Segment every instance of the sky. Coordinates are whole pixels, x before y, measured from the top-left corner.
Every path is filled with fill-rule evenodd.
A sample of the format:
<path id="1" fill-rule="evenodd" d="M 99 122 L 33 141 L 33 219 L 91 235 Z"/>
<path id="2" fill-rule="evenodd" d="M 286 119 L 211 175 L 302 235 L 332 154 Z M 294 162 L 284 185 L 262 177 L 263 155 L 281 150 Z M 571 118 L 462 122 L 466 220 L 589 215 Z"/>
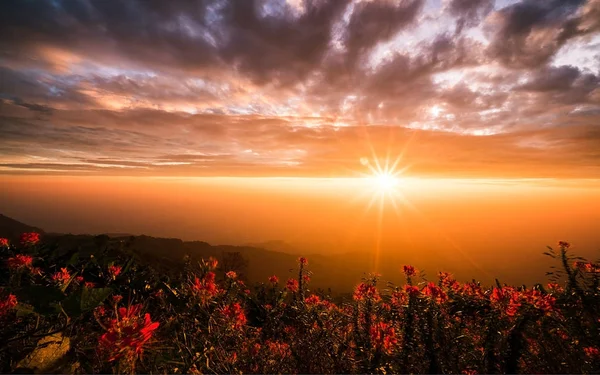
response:
<path id="1" fill-rule="evenodd" d="M 335 177 L 352 176 L 367 161 L 401 155 L 406 175 L 427 176 L 501 178 L 600 178 L 600 0 L 379 0 L 316 0 L 94 1 L 52 1 L 4 1 L 0 6 L 0 174 L 16 174 L 188 176 L 270 176 Z"/>
<path id="2" fill-rule="evenodd" d="M 600 220 L 600 0 L 351 0 L 45 1 L 0 1 L 0 213 L 51 232 L 91 233 L 120 232 L 207 241 L 214 244 L 241 244 L 280 240 L 304 253 L 363 253 L 374 268 L 414 262 L 416 266 L 486 277 L 497 274 L 509 281 L 522 282 L 543 276 L 546 265 L 538 262 L 546 246 L 567 239 L 579 254 L 596 260 L 600 246 L 597 224 Z M 369 178 L 378 168 L 400 177 L 392 182 Z"/>

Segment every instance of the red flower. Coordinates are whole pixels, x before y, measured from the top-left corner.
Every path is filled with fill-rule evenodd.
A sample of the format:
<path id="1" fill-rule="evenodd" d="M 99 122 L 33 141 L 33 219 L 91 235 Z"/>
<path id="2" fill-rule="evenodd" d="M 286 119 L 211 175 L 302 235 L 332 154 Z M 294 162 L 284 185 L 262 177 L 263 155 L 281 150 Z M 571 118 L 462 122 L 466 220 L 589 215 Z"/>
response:
<path id="1" fill-rule="evenodd" d="M 0 301 L 0 318 L 1 318 L 8 314 L 10 310 L 14 308 L 17 304 L 17 299 L 15 295 L 9 294 L 4 300 Z"/>
<path id="2" fill-rule="evenodd" d="M 318 305 L 321 301 L 320 297 L 316 295 L 311 295 L 305 299 L 305 303 L 310 306 Z"/>
<path id="3" fill-rule="evenodd" d="M 379 301 L 381 299 L 379 293 L 377 289 L 374 285 L 367 283 L 360 283 L 355 289 L 353 296 L 353 299 L 357 301 L 363 301 L 361 300 L 371 299 L 375 301 Z"/>
<path id="4" fill-rule="evenodd" d="M 548 283 L 547 286 L 550 289 L 558 291 L 561 291 L 562 287 L 557 283 Z"/>
<path id="5" fill-rule="evenodd" d="M 106 308 L 104 306 L 100 305 L 94 309 L 94 312 L 95 314 L 101 316 L 99 317 L 103 317 L 107 312 Z"/>
<path id="6" fill-rule="evenodd" d="M 198 295 L 203 303 L 205 303 L 220 292 L 218 287 L 215 282 L 215 274 L 212 272 L 207 272 L 202 280 L 196 277 L 192 289 L 194 294 Z"/>
<path id="7" fill-rule="evenodd" d="M 259 343 L 255 343 L 251 349 L 250 350 L 250 354 L 254 356 L 258 354 L 260 350 L 261 346 Z"/>
<path id="8" fill-rule="evenodd" d="M 86 288 L 94 288 L 96 287 L 96 283 L 92 282 L 85 282 L 84 285 Z"/>
<path id="9" fill-rule="evenodd" d="M 209 269 L 212 270 L 216 269 L 218 265 L 218 263 L 217 259 L 213 258 L 214 257 L 209 257 L 209 259 L 207 263 Z"/>
<path id="10" fill-rule="evenodd" d="M 567 249 L 570 247 L 570 243 L 565 241 L 559 241 L 558 244 L 559 247 Z"/>
<path id="11" fill-rule="evenodd" d="M 404 293 L 400 291 L 394 291 L 392 294 L 391 303 L 396 306 L 405 305 L 407 301 L 407 295 Z"/>
<path id="12" fill-rule="evenodd" d="M 230 279 L 236 279 L 237 277 L 237 273 L 234 271 L 229 271 L 226 273 L 226 277 Z"/>
<path id="13" fill-rule="evenodd" d="M 303 266 L 309 265 L 308 264 L 307 258 L 303 257 L 299 257 L 298 260 L 299 263 Z"/>
<path id="14" fill-rule="evenodd" d="M 74 279 L 76 279 L 76 281 L 80 283 L 84 281 L 84 277 L 82 276 L 78 276 Z"/>
<path id="15" fill-rule="evenodd" d="M 411 297 L 416 297 L 420 295 L 420 291 L 418 287 L 409 285 L 405 285 L 404 288 L 406 293 Z"/>
<path id="16" fill-rule="evenodd" d="M 309 283 L 310 281 L 310 277 L 308 275 L 304 275 L 303 274 L 302 279 L 304 283 Z"/>
<path id="17" fill-rule="evenodd" d="M 70 280 L 71 276 L 67 269 L 68 268 L 61 268 L 60 272 L 56 272 L 52 277 L 52 280 L 59 283 L 66 283 Z"/>
<path id="18" fill-rule="evenodd" d="M 371 327 L 370 332 L 371 340 L 375 345 L 377 347 L 384 350 L 385 352 L 390 353 L 398 342 L 395 333 L 395 329 L 388 324 L 383 322 L 379 322 Z"/>
<path id="19" fill-rule="evenodd" d="M 232 328 L 236 329 L 240 329 L 248 322 L 243 309 L 239 303 L 236 302 L 226 306 L 222 310 L 222 314 L 232 322 Z"/>
<path id="20" fill-rule="evenodd" d="M 110 322 L 107 332 L 102 335 L 99 340 L 99 349 L 108 355 L 108 360 L 111 361 L 124 357 L 130 360 L 134 360 L 143 353 L 144 347 L 151 338 L 154 332 L 159 326 L 159 322 L 152 322 L 149 314 L 145 314 L 142 318 L 140 312 L 143 305 L 139 304 L 126 308 L 123 307 L 118 309 L 118 316 Z"/>
<path id="21" fill-rule="evenodd" d="M 556 302 L 556 298 L 549 294 L 543 294 L 538 290 L 529 290 L 522 293 L 522 298 L 528 303 L 532 305 L 536 308 L 542 310 L 542 312 L 547 313 L 554 311 L 554 307 Z"/>
<path id="22" fill-rule="evenodd" d="M 204 277 L 204 280 L 207 282 L 215 282 L 216 276 L 217 275 L 213 272 L 207 272 Z"/>
<path id="23" fill-rule="evenodd" d="M 110 275 L 112 278 L 116 278 L 121 272 L 123 267 L 112 265 L 110 267 L 109 265 L 108 271 Z"/>
<path id="24" fill-rule="evenodd" d="M 507 307 L 505 313 L 509 316 L 514 316 L 517 314 L 518 310 L 521 306 L 520 297 L 518 292 L 514 292 L 511 296 Z"/>
<path id="25" fill-rule="evenodd" d="M 448 298 L 445 292 L 439 287 L 430 281 L 424 289 L 423 288 L 423 293 L 427 296 L 428 296 L 437 302 L 440 303 L 446 302 Z"/>
<path id="26" fill-rule="evenodd" d="M 33 232 L 30 232 L 26 233 L 22 233 L 20 237 L 20 241 L 22 245 L 34 245 L 38 243 L 39 241 L 39 233 Z"/>
<path id="27" fill-rule="evenodd" d="M 268 277 L 268 280 L 270 283 L 277 284 L 279 281 L 278 277 L 275 275 Z"/>
<path id="28" fill-rule="evenodd" d="M 12 257 L 7 260 L 7 266 L 12 269 L 32 268 L 32 264 L 33 258 L 30 256 L 18 254 L 14 257 Z"/>
<path id="29" fill-rule="evenodd" d="M 585 355 L 591 358 L 598 357 L 600 357 L 600 351 L 598 348 L 592 347 L 588 347 L 584 348 Z"/>
<path id="30" fill-rule="evenodd" d="M 115 295 L 111 297 L 113 298 L 112 299 L 115 304 L 117 304 L 124 298 L 120 295 Z"/>
<path id="31" fill-rule="evenodd" d="M 493 288 L 492 295 L 491 293 L 490 299 L 492 302 L 497 303 L 502 303 L 505 299 L 505 293 L 504 293 L 502 288 Z"/>
<path id="32" fill-rule="evenodd" d="M 291 355 L 291 351 L 289 346 L 287 343 L 267 341 L 266 344 L 268 351 L 273 355 L 281 358 L 285 358 Z"/>
<path id="33" fill-rule="evenodd" d="M 292 292 L 298 292 L 299 288 L 299 284 L 297 280 L 295 279 L 289 279 L 286 284 L 287 289 L 291 291 Z"/>
<path id="34" fill-rule="evenodd" d="M 441 270 L 438 274 L 442 286 L 443 286 L 447 288 L 451 286 L 454 280 L 451 274 L 447 272 L 442 272 Z"/>
<path id="35" fill-rule="evenodd" d="M 409 265 L 404 265 L 403 268 L 403 270 L 407 277 L 410 277 L 415 275 L 416 273 L 415 269 L 413 266 Z"/>
<path id="36" fill-rule="evenodd" d="M 590 273 L 599 273 L 600 271 L 600 266 L 594 264 L 590 262 L 583 262 L 578 261 L 574 262 L 574 267 L 578 268 L 580 271 Z"/>
<path id="37" fill-rule="evenodd" d="M 8 239 L 4 238 L 0 238 L 0 247 L 7 247 L 9 246 L 9 242 Z"/>

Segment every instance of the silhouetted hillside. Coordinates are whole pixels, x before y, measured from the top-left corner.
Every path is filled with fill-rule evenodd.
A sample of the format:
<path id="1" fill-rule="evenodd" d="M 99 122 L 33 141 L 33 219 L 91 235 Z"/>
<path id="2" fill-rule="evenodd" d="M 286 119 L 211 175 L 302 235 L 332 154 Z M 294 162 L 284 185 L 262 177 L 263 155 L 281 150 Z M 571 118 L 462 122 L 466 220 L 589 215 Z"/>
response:
<path id="1" fill-rule="evenodd" d="M 116 233 L 99 235 L 46 233 L 43 238 L 46 245 L 60 250 L 65 257 L 76 252 L 82 256 L 89 256 L 108 249 L 116 254 L 124 254 L 133 256 L 139 261 L 164 273 L 179 272 L 183 264 L 184 257 L 188 256 L 193 260 L 205 259 L 211 256 L 217 258 L 223 267 L 238 267 L 239 263 L 230 265 L 222 261 L 226 258 L 235 263 L 236 256 L 241 256 L 245 263 L 243 272 L 247 281 L 251 283 L 264 282 L 274 273 L 283 279 L 296 276 L 290 268 L 300 256 L 310 256 L 313 274 L 311 284 L 311 288 L 330 288 L 335 291 L 343 292 L 351 290 L 364 274 L 369 263 L 368 254 L 315 255 L 310 252 L 294 254 L 289 246 L 284 250 L 267 249 L 257 246 L 212 245 L 202 241 L 185 241 L 175 238 L 160 238 L 144 235 L 136 236 Z M 5 237 L 17 242 L 22 232 L 45 232 L 41 229 L 24 224 L 5 216 L 1 216 L 0 227 L 0 237 Z M 281 241 L 266 242 L 269 246 L 282 245 Z"/>
<path id="2" fill-rule="evenodd" d="M 20 222 L 4 215 L 0 214 L 0 237 L 7 238 L 12 242 L 18 241 L 21 234 L 27 232 L 36 232 L 42 234 L 46 233 L 42 229 L 31 226 Z"/>

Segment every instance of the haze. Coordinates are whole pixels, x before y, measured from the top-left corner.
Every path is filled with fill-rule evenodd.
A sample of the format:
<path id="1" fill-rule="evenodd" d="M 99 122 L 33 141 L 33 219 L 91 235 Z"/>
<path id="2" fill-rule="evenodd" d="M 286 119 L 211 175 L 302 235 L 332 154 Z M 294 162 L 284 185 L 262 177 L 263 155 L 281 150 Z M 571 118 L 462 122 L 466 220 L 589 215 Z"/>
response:
<path id="1" fill-rule="evenodd" d="M 497 277 L 506 282 L 529 283 L 542 281 L 549 262 L 541 254 L 547 245 L 555 245 L 558 240 L 571 240 L 578 255 L 594 258 L 600 253 L 600 235 L 596 227 L 600 219 L 600 182 L 593 180 L 505 180 L 427 179 L 409 178 L 399 180 L 398 195 L 386 195 L 380 222 L 379 196 L 368 179 L 264 178 L 160 178 L 21 176 L 4 177 L 0 209 L 4 214 L 52 232 L 77 233 L 128 233 L 206 241 L 213 244 L 236 244 L 259 243 L 275 240 L 284 241 L 300 254 L 346 254 L 370 261 L 359 268 L 361 272 L 377 271 L 391 278 L 404 263 L 410 263 L 432 274 L 445 269 L 467 278 L 476 277 L 488 282 Z M 390 199 L 395 199 L 398 210 L 394 209 Z"/>

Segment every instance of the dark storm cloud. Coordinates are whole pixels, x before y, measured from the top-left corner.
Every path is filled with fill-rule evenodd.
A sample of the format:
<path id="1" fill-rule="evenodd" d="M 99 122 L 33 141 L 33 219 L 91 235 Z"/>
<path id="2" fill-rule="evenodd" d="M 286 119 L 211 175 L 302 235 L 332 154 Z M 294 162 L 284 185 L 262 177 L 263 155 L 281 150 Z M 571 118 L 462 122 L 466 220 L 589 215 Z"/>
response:
<path id="1" fill-rule="evenodd" d="M 537 94 L 535 98 L 541 107 L 548 109 L 548 104 L 568 104 L 572 105 L 593 104 L 593 103 L 600 104 L 599 98 L 595 98 L 592 96 L 600 90 L 600 76 L 594 74 L 581 72 L 579 69 L 571 66 L 563 66 L 559 67 L 546 67 L 539 70 L 524 84 L 515 89 Z"/>
<path id="2" fill-rule="evenodd" d="M 500 10 L 493 15 L 491 19 L 490 31 L 493 35 L 493 40 L 489 50 L 490 55 L 507 66 L 517 68 L 534 68 L 543 65 L 550 60 L 561 47 L 570 39 L 597 31 L 598 21 L 591 21 L 592 16 L 599 14 L 596 0 L 584 1 L 586 0 L 550 0 L 546 1 L 526 0 Z"/>
<path id="3" fill-rule="evenodd" d="M 388 40 L 400 30 L 414 21 L 424 3 L 424 0 L 407 0 L 397 4 L 391 1 L 379 1 L 361 2 L 356 5 L 349 22 L 347 30 L 347 34 L 346 47 L 348 51 L 348 58 L 352 61 L 363 55 L 374 46 L 377 42 Z"/>
<path id="4" fill-rule="evenodd" d="M 450 12 L 454 16 L 459 20 L 457 22 L 456 33 L 460 34 L 465 26 L 469 27 L 478 25 L 480 21 L 492 11 L 494 6 L 494 0 L 451 0 L 448 7 Z"/>

